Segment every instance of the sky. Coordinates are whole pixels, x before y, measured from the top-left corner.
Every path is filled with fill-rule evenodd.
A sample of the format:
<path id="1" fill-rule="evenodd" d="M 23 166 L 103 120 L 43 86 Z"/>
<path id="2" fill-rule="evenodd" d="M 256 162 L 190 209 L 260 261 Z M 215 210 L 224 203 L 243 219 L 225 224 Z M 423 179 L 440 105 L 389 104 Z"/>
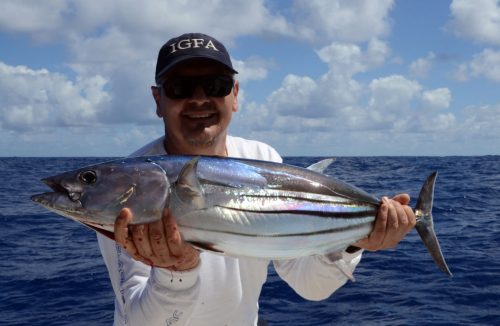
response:
<path id="1" fill-rule="evenodd" d="M 240 81 L 239 110 L 233 116 L 229 134 L 268 143 L 284 156 L 459 155 L 481 155 L 500 154 L 500 0 L 343 0 L 143 0 L 0 0 L 0 156 L 125 156 L 163 134 L 163 123 L 155 114 L 155 105 L 150 93 L 158 50 L 170 38 L 188 32 L 202 32 L 213 36 L 224 43 L 229 51 Z"/>

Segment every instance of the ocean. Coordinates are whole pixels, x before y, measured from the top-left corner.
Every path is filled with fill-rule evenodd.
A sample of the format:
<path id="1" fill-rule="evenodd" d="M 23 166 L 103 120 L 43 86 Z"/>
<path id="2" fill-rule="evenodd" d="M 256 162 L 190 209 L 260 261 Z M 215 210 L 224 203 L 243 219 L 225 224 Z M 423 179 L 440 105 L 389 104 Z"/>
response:
<path id="1" fill-rule="evenodd" d="M 326 173 L 360 187 L 377 196 L 390 195 L 405 192 L 411 194 L 413 206 L 424 179 L 434 170 L 439 172 L 435 190 L 434 211 L 435 228 L 445 256 L 454 277 L 450 279 L 435 266 L 415 231 L 402 241 L 397 248 L 380 252 L 366 252 L 354 275 L 357 281 L 348 283 L 326 300 L 315 302 L 304 300 L 279 279 L 270 266 L 268 281 L 264 286 L 260 301 L 260 316 L 272 325 L 500 325 L 500 175 L 500 156 L 482 156 L 478 157 L 339 157 Z M 71 169 L 106 160 L 105 158 L 0 158 L 0 325 L 111 325 L 113 320 L 113 294 L 106 270 L 98 249 L 94 232 L 76 223 L 49 212 L 31 202 L 30 195 L 48 190 L 38 179 Z M 287 157 L 286 163 L 305 167 L 321 159 L 312 157 Z"/>

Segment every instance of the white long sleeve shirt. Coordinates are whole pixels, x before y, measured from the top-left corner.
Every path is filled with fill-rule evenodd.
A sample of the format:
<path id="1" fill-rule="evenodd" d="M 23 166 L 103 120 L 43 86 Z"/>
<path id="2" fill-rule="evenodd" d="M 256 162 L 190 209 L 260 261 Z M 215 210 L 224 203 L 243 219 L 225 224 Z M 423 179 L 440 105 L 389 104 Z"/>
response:
<path id="1" fill-rule="evenodd" d="M 258 301 L 262 286 L 266 280 L 270 261 L 265 259 L 239 258 L 228 257 L 201 251 L 199 266 L 189 271 L 177 272 L 162 268 L 150 267 L 133 259 L 113 241 L 97 233 L 99 246 L 110 276 L 112 286 L 116 296 L 114 321 L 114 325 L 163 325 L 176 326 L 187 325 L 191 326 L 224 325 L 256 325 L 258 317 Z M 327 298 L 347 281 L 346 270 L 352 272 L 361 259 L 361 250 L 353 254 L 342 253 L 340 260 L 333 261 L 326 256 L 312 256 L 289 260 L 272 261 L 279 276 L 284 280 L 301 296 L 310 300 L 321 300 Z M 226 145 L 229 157 L 256 159 L 278 162 L 282 162 L 282 158 L 273 148 L 265 144 L 228 135 Z M 162 136 L 131 155 L 133 156 L 154 155 L 166 154 Z M 343 267 L 344 273 L 338 267 L 340 263 Z"/>

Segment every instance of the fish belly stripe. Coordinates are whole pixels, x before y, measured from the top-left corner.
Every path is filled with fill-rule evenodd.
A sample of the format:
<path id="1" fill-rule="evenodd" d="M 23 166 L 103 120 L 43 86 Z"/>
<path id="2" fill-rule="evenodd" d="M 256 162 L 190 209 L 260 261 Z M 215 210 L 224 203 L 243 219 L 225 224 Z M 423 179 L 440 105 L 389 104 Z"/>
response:
<path id="1" fill-rule="evenodd" d="M 352 205 L 363 206 L 367 204 L 365 202 L 346 197 L 338 196 L 331 196 L 313 193 L 298 192 L 267 189 L 259 189 L 261 190 L 247 191 L 243 193 L 238 191 L 233 194 L 239 197 L 244 197 L 247 199 L 254 199 L 256 200 L 265 198 L 266 199 L 270 199 L 293 200 L 302 201 L 304 200 L 317 203 L 322 203 L 334 205 Z"/>
<path id="2" fill-rule="evenodd" d="M 265 198 L 269 198 L 285 200 L 306 200 L 311 202 L 332 204 L 337 205 L 343 204 L 358 205 L 363 204 L 358 201 L 348 199 L 350 198 L 325 196 L 325 195 L 294 193 L 290 195 L 288 194 L 275 193 L 268 194 L 270 193 L 258 194 L 245 194 L 244 196 L 248 198 L 260 199 Z"/>
<path id="3" fill-rule="evenodd" d="M 375 214 L 378 206 L 364 202 L 344 198 L 302 193 L 290 192 L 274 191 L 270 193 L 266 190 L 243 194 L 235 193 L 231 194 L 231 199 L 226 201 L 216 200 L 212 205 L 232 209 L 253 212 L 277 213 L 281 212 L 289 214 L 302 214 L 301 213 L 327 217 L 331 216 L 336 217 L 343 217 L 347 218 L 360 216 L 360 214 Z"/>
<path id="4" fill-rule="evenodd" d="M 310 215 L 318 217 L 331 218 L 342 218 L 347 219 L 368 217 L 376 214 L 375 210 L 356 211 L 350 212 L 346 211 L 342 211 L 334 212 L 336 211 L 304 210 L 256 210 L 231 207 L 220 205 L 217 206 L 226 209 L 236 211 L 253 213 L 268 214 L 277 214 L 300 215 Z"/>

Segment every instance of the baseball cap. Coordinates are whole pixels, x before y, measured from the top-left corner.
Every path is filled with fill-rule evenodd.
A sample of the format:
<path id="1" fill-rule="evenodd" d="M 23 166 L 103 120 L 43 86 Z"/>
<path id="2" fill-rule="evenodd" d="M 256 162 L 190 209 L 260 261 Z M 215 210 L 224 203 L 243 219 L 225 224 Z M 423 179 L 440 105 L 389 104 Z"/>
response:
<path id="1" fill-rule="evenodd" d="M 228 53 L 224 45 L 214 38 L 208 35 L 200 33 L 187 33 L 171 39 L 164 44 L 160 50 L 158 56 L 155 75 L 155 79 L 157 83 L 161 81 L 161 77 L 178 64 L 187 60 L 194 59 L 207 59 L 212 60 L 221 64 L 234 73 L 238 73 L 233 67 Z"/>

